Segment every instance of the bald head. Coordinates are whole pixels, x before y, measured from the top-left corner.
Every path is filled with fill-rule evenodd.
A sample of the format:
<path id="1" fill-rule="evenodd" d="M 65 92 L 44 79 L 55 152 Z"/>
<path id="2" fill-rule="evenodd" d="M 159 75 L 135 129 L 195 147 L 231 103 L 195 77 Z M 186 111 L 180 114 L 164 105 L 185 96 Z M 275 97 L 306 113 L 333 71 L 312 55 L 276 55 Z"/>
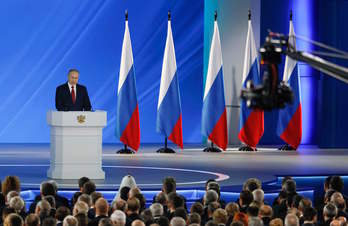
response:
<path id="1" fill-rule="evenodd" d="M 262 205 L 260 208 L 259 212 L 259 216 L 262 218 L 263 217 L 267 217 L 272 218 L 273 214 L 273 212 L 272 208 L 268 205 Z"/>
<path id="2" fill-rule="evenodd" d="M 285 219 L 285 226 L 299 226 L 299 221 L 298 217 L 294 214 L 288 214 Z"/>
<path id="3" fill-rule="evenodd" d="M 132 226 L 145 226 L 144 222 L 140 220 L 134 220 L 131 225 Z"/>
<path id="4" fill-rule="evenodd" d="M 108 202 L 103 198 L 99 198 L 96 202 L 95 204 L 96 216 L 99 216 L 104 215 L 102 216 L 107 216 L 109 207 Z"/>

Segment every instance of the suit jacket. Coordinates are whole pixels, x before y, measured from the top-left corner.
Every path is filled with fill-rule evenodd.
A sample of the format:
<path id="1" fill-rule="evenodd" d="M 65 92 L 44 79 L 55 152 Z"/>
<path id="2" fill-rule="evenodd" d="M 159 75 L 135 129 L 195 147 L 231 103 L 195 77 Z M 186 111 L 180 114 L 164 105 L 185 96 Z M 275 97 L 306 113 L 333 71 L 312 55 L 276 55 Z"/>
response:
<path id="1" fill-rule="evenodd" d="M 56 95 L 55 99 L 56 109 L 59 111 L 90 111 L 91 109 L 91 105 L 90 101 L 86 87 L 78 84 L 76 84 L 76 99 L 75 104 L 73 104 L 72 99 L 72 98 L 68 84 L 69 83 L 66 83 L 61 85 L 56 88 Z"/>
<path id="2" fill-rule="evenodd" d="M 100 216 L 96 217 L 93 219 L 88 223 L 88 226 L 98 226 L 100 220 L 104 218 L 108 218 L 108 216 Z"/>

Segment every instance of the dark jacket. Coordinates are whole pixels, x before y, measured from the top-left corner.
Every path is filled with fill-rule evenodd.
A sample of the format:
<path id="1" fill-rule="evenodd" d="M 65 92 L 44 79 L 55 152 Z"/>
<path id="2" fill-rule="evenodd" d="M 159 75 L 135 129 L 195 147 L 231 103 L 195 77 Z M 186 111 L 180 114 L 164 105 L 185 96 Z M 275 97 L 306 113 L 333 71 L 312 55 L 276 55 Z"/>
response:
<path id="1" fill-rule="evenodd" d="M 68 82 L 57 87 L 56 90 L 55 104 L 58 111 L 90 111 L 91 109 L 91 105 L 90 101 L 86 87 L 78 84 L 76 84 L 76 100 L 74 104 L 73 104 Z"/>

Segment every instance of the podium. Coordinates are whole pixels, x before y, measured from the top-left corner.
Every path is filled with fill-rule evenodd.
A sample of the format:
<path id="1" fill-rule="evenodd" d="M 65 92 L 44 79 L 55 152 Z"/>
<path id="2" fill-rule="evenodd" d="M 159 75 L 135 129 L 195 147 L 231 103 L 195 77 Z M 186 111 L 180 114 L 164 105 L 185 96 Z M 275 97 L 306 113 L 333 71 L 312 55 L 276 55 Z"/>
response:
<path id="1" fill-rule="evenodd" d="M 47 172 L 47 176 L 50 178 L 59 179 L 78 179 L 81 177 L 85 176 L 91 179 L 105 179 L 105 173 L 102 169 L 102 130 L 106 125 L 106 119 L 107 115 L 105 111 L 88 112 L 82 111 L 72 111 L 68 112 L 56 111 L 49 111 L 47 114 L 47 122 L 50 127 L 50 167 Z"/>

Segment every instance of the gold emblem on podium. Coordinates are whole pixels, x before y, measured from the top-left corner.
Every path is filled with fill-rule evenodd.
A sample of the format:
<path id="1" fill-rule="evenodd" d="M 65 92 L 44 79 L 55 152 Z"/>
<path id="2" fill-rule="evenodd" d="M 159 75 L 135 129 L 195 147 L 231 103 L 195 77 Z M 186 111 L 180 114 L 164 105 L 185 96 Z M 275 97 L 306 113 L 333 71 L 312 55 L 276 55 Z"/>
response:
<path id="1" fill-rule="evenodd" d="M 84 115 L 80 115 L 76 117 L 78 118 L 77 119 L 78 123 L 82 124 L 83 123 L 85 122 L 86 116 Z"/>

